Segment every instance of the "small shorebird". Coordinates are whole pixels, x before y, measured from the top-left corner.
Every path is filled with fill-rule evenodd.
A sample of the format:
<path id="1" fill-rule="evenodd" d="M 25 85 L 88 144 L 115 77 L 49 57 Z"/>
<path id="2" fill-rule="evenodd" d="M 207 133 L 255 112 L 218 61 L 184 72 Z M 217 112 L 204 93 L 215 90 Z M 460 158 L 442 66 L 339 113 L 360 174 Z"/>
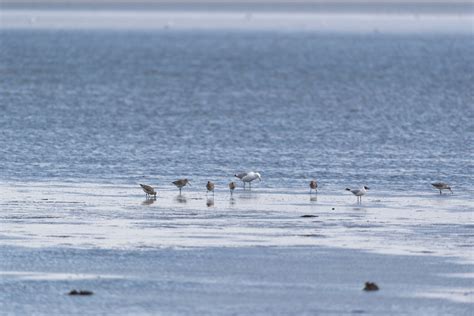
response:
<path id="1" fill-rule="evenodd" d="M 179 179 L 175 181 L 172 182 L 173 184 L 179 188 L 179 191 L 181 195 L 181 192 L 182 188 L 188 184 L 190 184 L 189 180 L 185 178 L 186 179 Z"/>
<path id="2" fill-rule="evenodd" d="M 156 194 L 157 194 L 153 187 L 144 184 L 140 184 L 140 185 L 142 189 L 146 194 L 146 197 L 153 196 L 156 198 Z"/>
<path id="3" fill-rule="evenodd" d="M 312 182 L 311 180 L 309 184 L 310 190 L 310 195 L 312 192 L 312 190 L 315 190 L 317 194 L 317 191 L 318 185 L 316 181 L 317 180 L 312 180 Z"/>
<path id="4" fill-rule="evenodd" d="M 431 183 L 432 186 L 439 190 L 441 196 L 442 193 L 442 190 L 449 190 L 453 195 L 453 192 L 448 184 L 441 182 Z"/>
<path id="5" fill-rule="evenodd" d="M 214 193 L 214 187 L 215 187 L 214 183 L 213 183 L 210 181 L 208 181 L 206 185 L 207 190 L 207 194 L 210 191 L 212 191 L 213 195 Z"/>
<path id="6" fill-rule="evenodd" d="M 247 175 L 247 172 L 243 172 L 241 173 L 240 173 L 233 175 L 241 180 Z M 244 183 L 244 190 L 245 188 L 245 181 Z"/>
<path id="7" fill-rule="evenodd" d="M 230 182 L 228 186 L 229 186 L 230 191 L 231 195 L 232 195 L 235 188 L 236 188 L 236 184 L 234 182 Z"/>
<path id="8" fill-rule="evenodd" d="M 246 182 L 250 183 L 249 184 L 249 188 L 251 189 L 251 182 L 256 179 L 258 178 L 260 182 L 261 180 L 261 175 L 259 173 L 255 172 L 249 172 L 241 179 L 244 183 L 244 187 Z"/>
<path id="9" fill-rule="evenodd" d="M 366 194 L 367 190 L 369 190 L 369 187 L 365 186 L 364 186 L 359 189 L 354 189 L 346 188 L 345 190 L 349 191 L 354 194 L 357 198 L 357 201 L 360 202 L 361 202 L 362 198 L 362 196 Z"/>

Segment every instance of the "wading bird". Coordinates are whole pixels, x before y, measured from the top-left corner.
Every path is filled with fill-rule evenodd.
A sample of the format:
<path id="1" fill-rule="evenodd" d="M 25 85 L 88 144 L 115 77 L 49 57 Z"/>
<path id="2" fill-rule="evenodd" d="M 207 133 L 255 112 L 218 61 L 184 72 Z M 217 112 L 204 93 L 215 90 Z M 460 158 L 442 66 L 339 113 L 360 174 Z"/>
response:
<path id="1" fill-rule="evenodd" d="M 238 173 L 234 175 L 236 177 L 240 179 L 241 181 L 247 174 L 247 172 L 241 172 L 243 173 Z M 244 183 L 244 190 L 245 188 L 245 181 Z"/>
<path id="2" fill-rule="evenodd" d="M 190 183 L 188 179 L 179 179 L 177 180 L 172 182 L 175 186 L 179 188 L 179 191 L 181 195 L 181 192 L 182 188 L 188 184 L 190 185 Z"/>
<path id="3" fill-rule="evenodd" d="M 317 194 L 317 191 L 318 185 L 316 181 L 317 180 L 312 180 L 312 182 L 311 180 L 309 184 L 310 190 L 310 195 L 312 192 L 312 190 L 315 190 Z"/>
<path id="4" fill-rule="evenodd" d="M 345 190 L 349 191 L 354 194 L 357 198 L 357 201 L 360 202 L 361 202 L 362 198 L 362 196 L 366 194 L 370 187 L 364 186 L 359 189 L 354 189 L 346 188 Z"/>
<path id="5" fill-rule="evenodd" d="M 148 198 L 150 196 L 154 196 L 156 199 L 156 194 L 157 194 L 153 187 L 144 184 L 140 184 L 140 185 L 142 189 L 146 194 L 146 198 Z"/>
<path id="6" fill-rule="evenodd" d="M 441 196 L 442 193 L 442 190 L 449 190 L 453 195 L 453 192 L 448 184 L 441 182 L 431 183 L 432 186 L 439 190 Z"/>
<path id="7" fill-rule="evenodd" d="M 214 187 L 215 187 L 214 183 L 213 183 L 210 181 L 208 181 L 206 185 L 207 191 L 208 194 L 210 190 L 211 192 L 212 190 L 213 195 L 214 193 Z"/>
<path id="8" fill-rule="evenodd" d="M 229 185 L 229 187 L 231 195 L 232 195 L 235 188 L 236 188 L 236 184 L 234 182 L 230 182 Z"/>
<path id="9" fill-rule="evenodd" d="M 256 179 L 260 179 L 258 180 L 261 181 L 261 175 L 259 173 L 255 172 L 249 172 L 243 177 L 242 178 L 243 183 L 244 181 L 244 187 L 246 182 L 250 183 L 249 184 L 249 189 L 251 189 L 251 182 Z"/>

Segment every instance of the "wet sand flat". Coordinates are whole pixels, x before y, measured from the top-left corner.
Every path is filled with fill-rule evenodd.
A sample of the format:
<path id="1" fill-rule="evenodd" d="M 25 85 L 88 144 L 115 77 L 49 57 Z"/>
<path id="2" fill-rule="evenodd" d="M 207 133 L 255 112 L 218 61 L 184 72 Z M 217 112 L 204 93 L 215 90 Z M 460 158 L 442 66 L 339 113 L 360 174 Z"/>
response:
<path id="1" fill-rule="evenodd" d="M 32 182 L 11 184 L 4 183 L 0 187 L 3 193 L 0 216 L 0 245 L 40 247 L 60 247 L 122 249 L 221 247 L 280 246 L 321 246 L 359 249 L 378 253 L 435 255 L 456 257 L 461 261 L 472 262 L 473 219 L 472 215 L 473 201 L 469 191 L 458 191 L 453 195 L 438 195 L 434 189 L 421 192 L 385 191 L 373 190 L 364 197 L 361 204 L 357 204 L 354 195 L 337 187 L 326 187 L 318 194 L 310 194 L 305 189 L 270 189 L 256 186 L 252 191 L 245 191 L 239 187 L 232 196 L 227 190 L 218 189 L 215 194 L 208 194 L 195 183 L 194 187 L 186 187 L 181 195 L 171 186 L 158 188 L 157 200 L 147 200 L 138 185 L 118 185 L 90 183 L 50 183 Z"/>
<path id="2" fill-rule="evenodd" d="M 138 186 L 85 183 L 2 183 L 0 250 L 0 315 L 18 314 L 55 315 L 73 314 L 110 315 L 270 314 L 286 315 L 303 314 L 330 315 L 363 314 L 470 315 L 474 306 L 474 267 L 472 257 L 472 203 L 469 192 L 457 192 L 453 195 L 440 195 L 435 192 L 370 192 L 359 205 L 352 194 L 329 187 L 316 195 L 303 190 L 254 187 L 252 191 L 237 189 L 232 196 L 225 190 L 216 190 L 215 194 L 208 194 L 196 187 L 186 188 L 180 196 L 174 187 L 160 187 L 156 200 L 145 199 Z M 382 290 L 370 294 L 362 290 L 365 281 L 375 281 Z M 65 294 L 74 289 L 94 291 L 91 297 L 72 297 Z"/>
<path id="3" fill-rule="evenodd" d="M 473 265 L 453 263 L 452 258 L 424 256 L 381 255 L 360 251 L 319 247 L 252 247 L 181 249 L 121 250 L 55 248 L 32 248 L 0 246 L 0 284 L 2 291 L 0 298 L 0 314 L 61 315 L 69 314 L 94 315 L 268 315 L 408 315 L 472 315 L 473 303 Z M 65 295 L 73 289 L 94 291 L 94 296 L 76 297 Z M 381 289 L 376 292 L 366 292 L 362 290 L 365 281 L 375 281 Z"/>

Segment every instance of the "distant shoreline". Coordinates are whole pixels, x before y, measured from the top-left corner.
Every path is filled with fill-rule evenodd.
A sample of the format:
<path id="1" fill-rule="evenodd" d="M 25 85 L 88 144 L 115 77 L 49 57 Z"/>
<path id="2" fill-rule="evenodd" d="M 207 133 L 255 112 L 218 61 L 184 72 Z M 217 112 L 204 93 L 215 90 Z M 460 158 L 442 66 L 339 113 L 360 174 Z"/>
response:
<path id="1" fill-rule="evenodd" d="M 406 34 L 410 33 L 452 34 L 472 34 L 472 15 L 442 14 L 426 13 L 420 14 L 354 13 L 344 12 L 338 13 L 308 12 L 260 11 L 250 10 L 246 12 L 209 10 L 207 11 L 190 9 L 181 11 L 175 10 L 134 9 L 134 10 L 121 9 L 99 10 L 92 8 L 78 10 L 74 9 L 37 9 L 2 9 L 2 21 L 0 25 L 0 29 L 44 29 L 57 30 L 76 29 L 129 30 L 196 30 L 283 31 L 307 31 L 323 33 L 369 34 Z"/>
<path id="2" fill-rule="evenodd" d="M 295 2 L 285 1 L 267 1 L 263 0 L 257 1 L 243 1 L 239 3 L 224 1 L 177 1 L 173 2 L 167 1 L 156 1 L 144 0 L 135 2 L 115 0 L 106 0 L 98 2 L 87 0 L 78 0 L 66 3 L 59 1 L 20 1 L 4 1 L 0 4 L 0 8 L 7 9 L 70 10 L 145 10 L 168 11 L 218 11 L 241 12 L 295 12 L 318 13 L 352 13 L 387 14 L 447 14 L 470 15 L 474 14 L 474 7 L 473 3 L 461 1 L 450 2 L 420 1 L 414 2 L 404 1 L 397 3 L 389 1 L 380 3 L 373 3 L 369 1 L 338 1 L 334 2 L 318 1 L 299 1 Z"/>

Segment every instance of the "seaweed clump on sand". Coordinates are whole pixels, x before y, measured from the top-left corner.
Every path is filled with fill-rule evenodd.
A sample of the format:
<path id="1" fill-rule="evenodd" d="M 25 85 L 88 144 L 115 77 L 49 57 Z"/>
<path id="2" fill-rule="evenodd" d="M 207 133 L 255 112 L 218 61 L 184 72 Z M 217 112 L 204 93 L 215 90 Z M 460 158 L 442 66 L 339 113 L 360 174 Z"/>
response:
<path id="1" fill-rule="evenodd" d="M 77 296 L 75 295 L 84 296 L 89 296 L 95 294 L 91 291 L 85 290 L 78 290 L 80 291 L 73 289 L 75 290 L 71 290 L 68 294 L 68 295 Z"/>
<path id="2" fill-rule="evenodd" d="M 378 285 L 376 283 L 372 282 L 365 282 L 365 286 L 363 290 L 366 291 L 378 291 L 379 289 Z"/>

